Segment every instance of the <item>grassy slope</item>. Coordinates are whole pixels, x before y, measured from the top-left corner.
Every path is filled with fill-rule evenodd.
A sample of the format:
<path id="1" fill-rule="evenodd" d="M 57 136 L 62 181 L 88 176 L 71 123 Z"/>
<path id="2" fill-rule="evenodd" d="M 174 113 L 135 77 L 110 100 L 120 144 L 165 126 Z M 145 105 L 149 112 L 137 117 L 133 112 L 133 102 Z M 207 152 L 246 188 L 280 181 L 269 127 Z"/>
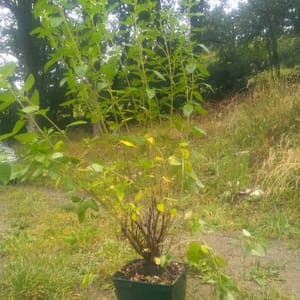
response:
<path id="1" fill-rule="evenodd" d="M 203 157 L 199 164 L 199 172 L 201 173 L 207 187 L 204 197 L 213 203 L 217 204 L 221 213 L 225 215 L 225 224 L 221 224 L 221 228 L 238 228 L 245 227 L 266 237 L 299 236 L 300 180 L 300 141 L 299 137 L 300 95 L 300 86 L 287 87 L 283 82 L 272 83 L 266 81 L 247 97 L 243 96 L 234 98 L 218 113 L 214 113 L 213 118 L 202 125 L 207 128 L 208 138 L 198 146 Z M 248 188 L 264 190 L 265 196 L 260 198 L 250 198 L 244 197 L 238 193 Z M 216 213 L 214 217 L 217 224 L 221 223 Z"/>
<path id="2" fill-rule="evenodd" d="M 300 97 L 300 85 L 288 89 L 283 82 L 271 83 L 267 79 L 250 95 L 241 95 L 228 100 L 227 104 L 208 109 L 210 113 L 196 122 L 208 132 L 207 136 L 199 139 L 187 134 L 184 128 L 179 129 L 169 124 L 164 124 L 159 127 L 150 129 L 133 129 L 138 134 L 147 132 L 171 149 L 179 141 L 186 138 L 191 140 L 195 158 L 194 166 L 205 186 L 200 194 L 186 199 L 181 203 L 185 218 L 177 229 L 189 239 L 191 231 L 199 229 L 199 219 L 204 229 L 230 232 L 234 233 L 244 228 L 264 239 L 277 238 L 288 239 L 294 247 L 299 247 L 299 219 L 300 141 L 299 135 Z M 103 211 L 87 219 L 84 225 L 77 224 L 76 216 L 70 212 L 69 203 L 61 193 L 44 187 L 28 186 L 0 187 L 0 299 L 28 299 L 37 298 L 64 299 L 92 299 L 108 297 L 111 293 L 102 291 L 111 288 L 109 279 L 112 273 L 127 260 L 135 256 L 127 245 L 119 238 L 118 231 Z M 119 137 L 110 137 L 92 140 L 90 150 L 83 153 L 82 143 L 74 140 L 70 148 L 79 155 L 85 155 L 91 159 L 108 160 L 122 157 L 116 144 Z M 261 188 L 265 195 L 256 198 L 243 196 L 240 192 L 247 188 Z"/>

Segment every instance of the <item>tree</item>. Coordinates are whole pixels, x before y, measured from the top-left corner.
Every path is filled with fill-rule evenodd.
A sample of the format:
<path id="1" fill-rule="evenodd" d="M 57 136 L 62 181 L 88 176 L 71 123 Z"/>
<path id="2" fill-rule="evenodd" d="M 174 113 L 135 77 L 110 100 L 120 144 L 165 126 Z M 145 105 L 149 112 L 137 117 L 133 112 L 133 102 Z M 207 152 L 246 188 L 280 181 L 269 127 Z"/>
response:
<path id="1" fill-rule="evenodd" d="M 240 8 L 239 24 L 240 28 L 240 37 L 250 40 L 261 39 L 265 41 L 269 57 L 271 68 L 275 68 L 276 74 L 280 75 L 280 62 L 278 50 L 278 39 L 284 32 L 287 18 L 288 18 L 290 10 L 293 8 L 288 0 L 276 0 L 272 1 L 264 0 L 250 0 Z"/>
<path id="2" fill-rule="evenodd" d="M 47 71 L 44 70 L 44 66 L 49 59 L 49 55 L 51 48 L 47 40 L 38 38 L 31 33 L 39 24 L 39 19 L 34 17 L 33 10 L 36 0 L 0 0 L 0 6 L 9 9 L 13 17 L 13 22 L 10 27 L 6 29 L 7 40 L 6 49 L 18 59 L 18 64 L 23 82 L 31 73 L 35 79 L 34 87 L 39 93 L 41 99 L 40 104 L 42 108 L 49 108 L 49 116 L 59 124 L 66 123 L 61 119 L 61 114 L 68 115 L 72 114 L 67 107 L 61 108 L 60 105 L 66 99 L 65 95 L 66 89 L 60 86 L 60 82 L 64 71 L 62 65 L 57 64 Z"/>

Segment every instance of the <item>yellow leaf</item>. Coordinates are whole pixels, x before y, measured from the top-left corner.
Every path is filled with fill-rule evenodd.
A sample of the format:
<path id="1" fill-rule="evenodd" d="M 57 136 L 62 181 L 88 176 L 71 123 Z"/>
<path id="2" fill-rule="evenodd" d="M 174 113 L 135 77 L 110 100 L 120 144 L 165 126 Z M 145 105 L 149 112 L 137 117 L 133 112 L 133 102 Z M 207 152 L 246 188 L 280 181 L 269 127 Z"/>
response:
<path id="1" fill-rule="evenodd" d="M 137 221 L 138 219 L 138 217 L 136 213 L 134 213 L 131 215 L 131 219 L 134 221 Z"/>
<path id="2" fill-rule="evenodd" d="M 58 178 L 55 183 L 55 188 L 57 188 L 58 187 L 60 183 L 61 177 L 58 177 Z"/>
<path id="3" fill-rule="evenodd" d="M 161 263 L 160 258 L 158 257 L 154 257 L 153 261 L 156 265 L 160 265 Z"/>
<path id="4" fill-rule="evenodd" d="M 136 145 L 129 141 L 124 140 L 120 140 L 120 143 L 123 144 L 128 147 L 136 147 Z"/>
<path id="5" fill-rule="evenodd" d="M 181 164 L 181 163 L 180 159 L 175 156 L 170 156 L 168 159 L 169 164 L 173 166 L 180 166 Z"/>
<path id="6" fill-rule="evenodd" d="M 157 203 L 157 210 L 162 213 L 163 213 L 165 209 L 165 205 L 163 203 L 159 203 L 158 205 Z"/>
<path id="7" fill-rule="evenodd" d="M 139 191 L 135 196 L 134 200 L 137 202 L 141 200 L 143 196 L 143 192 L 141 191 Z"/>
<path id="8" fill-rule="evenodd" d="M 145 139 L 147 140 L 147 142 L 152 145 L 154 145 L 155 141 L 153 137 L 149 137 Z"/>
<path id="9" fill-rule="evenodd" d="M 185 148 L 188 147 L 189 144 L 186 142 L 183 142 L 179 143 L 179 145 L 181 148 Z"/>
<path id="10" fill-rule="evenodd" d="M 171 179 L 165 176 L 162 176 L 162 178 L 166 183 L 170 183 L 171 181 Z"/>
<path id="11" fill-rule="evenodd" d="M 189 157 L 189 150 L 185 148 L 181 148 L 181 154 L 184 159 L 188 159 Z"/>
<path id="12" fill-rule="evenodd" d="M 164 160 L 162 157 L 158 156 L 157 156 L 153 159 L 156 159 L 154 160 L 160 162 Z"/>
<path id="13" fill-rule="evenodd" d="M 206 254 L 209 254 L 211 249 L 209 249 L 211 248 L 206 245 L 201 245 L 201 251 Z"/>
<path id="14" fill-rule="evenodd" d="M 170 213 L 172 216 L 176 216 L 177 214 L 177 210 L 175 208 L 171 208 L 173 209 L 170 209 Z"/>

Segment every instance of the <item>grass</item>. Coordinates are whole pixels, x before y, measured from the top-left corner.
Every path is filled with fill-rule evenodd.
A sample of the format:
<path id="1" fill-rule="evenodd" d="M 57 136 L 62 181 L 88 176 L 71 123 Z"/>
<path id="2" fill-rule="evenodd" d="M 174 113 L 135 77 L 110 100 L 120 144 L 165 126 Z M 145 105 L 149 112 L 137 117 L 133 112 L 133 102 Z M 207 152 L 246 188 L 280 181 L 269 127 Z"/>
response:
<path id="1" fill-rule="evenodd" d="M 246 95 L 238 95 L 220 105 L 208 108 L 208 115 L 194 120 L 193 124 L 202 127 L 208 134 L 200 138 L 193 135 L 189 129 L 189 125 L 178 121 L 173 123 L 165 122 L 154 128 L 133 128 L 133 133 L 97 138 L 74 139 L 67 145 L 68 151 L 75 156 L 82 157 L 94 162 L 126 159 L 127 154 L 122 152 L 117 142 L 121 138 L 134 140 L 136 136 L 148 133 L 166 148 L 172 150 L 179 141 L 189 138 L 193 151 L 194 167 L 204 186 L 200 193 L 184 199 L 179 208 L 183 220 L 176 225 L 181 237 L 189 239 L 191 232 L 202 230 L 207 231 L 214 230 L 234 233 L 245 228 L 262 239 L 282 238 L 288 240 L 300 247 L 296 240 L 300 238 L 300 202 L 299 174 L 300 146 L 299 129 L 296 121 L 300 114 L 300 86 L 286 87 L 284 81 L 272 82 L 267 78 L 260 80 L 255 90 Z M 124 263 L 135 256 L 125 241 L 121 239 L 118 230 L 102 209 L 96 213 L 90 214 L 83 224 L 79 224 L 68 199 L 63 193 L 41 185 L 0 187 L 0 285 L 0 299 L 97 299 L 93 295 L 111 295 L 110 276 Z M 264 280 L 266 286 L 258 299 L 286 299 L 284 293 L 268 286 L 268 278 L 276 276 L 276 270 L 269 265 L 250 270 L 253 280 Z M 242 192 L 247 189 L 254 190 L 259 188 L 264 192 L 256 198 Z"/>
<path id="2" fill-rule="evenodd" d="M 198 171 L 206 187 L 204 195 L 206 203 L 211 202 L 213 207 L 217 202 L 226 212 L 227 224 L 233 224 L 233 229 L 244 227 L 251 229 L 268 237 L 299 236 L 299 207 L 300 190 L 299 185 L 300 173 L 300 149 L 299 128 L 296 128 L 296 120 L 300 113 L 300 90 L 299 85 L 287 90 L 284 82 L 272 83 L 267 81 L 245 98 L 241 97 L 231 100 L 228 105 L 219 112 L 213 112 L 212 119 L 202 125 L 209 132 L 208 137 L 197 144 L 202 158 L 199 162 Z M 262 198 L 242 197 L 238 192 L 248 189 L 261 189 L 265 192 Z M 257 223 L 262 224 L 266 230 L 261 230 Z M 247 218 L 251 212 L 251 219 Z M 221 221 L 221 228 L 225 226 Z"/>
<path id="3" fill-rule="evenodd" d="M 50 195 L 47 189 L 27 186 L 19 187 L 1 188 L 0 201 L 6 226 L 0 232 L 3 236 L 0 240 L 0 261 L 3 262 L 0 274 L 0 299 L 73 299 L 80 298 L 86 293 L 88 288 L 93 285 L 95 289 L 111 289 L 108 279 L 112 276 L 113 271 L 119 268 L 125 260 L 132 256 L 132 252 L 124 242 L 113 239 L 108 239 L 107 236 L 113 236 L 117 234 L 116 229 L 100 211 L 99 216 L 90 218 L 82 225 L 78 223 L 77 216 L 66 209 L 66 199 L 59 193 L 52 190 Z M 102 276 L 92 276 L 100 273 Z"/>
<path id="4" fill-rule="evenodd" d="M 264 264 L 264 265 L 258 262 L 255 266 L 251 268 L 249 274 L 250 280 L 252 280 L 261 286 L 266 286 L 270 282 L 273 280 L 279 280 L 278 278 L 280 274 L 279 270 L 283 268 L 273 263 L 271 264 Z"/>

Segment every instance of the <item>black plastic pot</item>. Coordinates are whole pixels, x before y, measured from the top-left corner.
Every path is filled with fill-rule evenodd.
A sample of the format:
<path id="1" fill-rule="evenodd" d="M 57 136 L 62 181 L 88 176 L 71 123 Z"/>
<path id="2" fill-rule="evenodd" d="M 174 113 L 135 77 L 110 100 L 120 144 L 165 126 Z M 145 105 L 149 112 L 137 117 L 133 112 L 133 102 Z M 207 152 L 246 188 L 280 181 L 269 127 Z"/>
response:
<path id="1" fill-rule="evenodd" d="M 186 284 L 186 267 L 185 270 L 182 272 L 174 283 L 170 285 L 164 285 L 160 284 L 150 283 L 139 281 L 134 281 L 127 279 L 122 278 L 121 273 L 117 271 L 113 276 L 113 281 L 116 291 L 116 295 L 118 300 L 185 300 Z"/>

